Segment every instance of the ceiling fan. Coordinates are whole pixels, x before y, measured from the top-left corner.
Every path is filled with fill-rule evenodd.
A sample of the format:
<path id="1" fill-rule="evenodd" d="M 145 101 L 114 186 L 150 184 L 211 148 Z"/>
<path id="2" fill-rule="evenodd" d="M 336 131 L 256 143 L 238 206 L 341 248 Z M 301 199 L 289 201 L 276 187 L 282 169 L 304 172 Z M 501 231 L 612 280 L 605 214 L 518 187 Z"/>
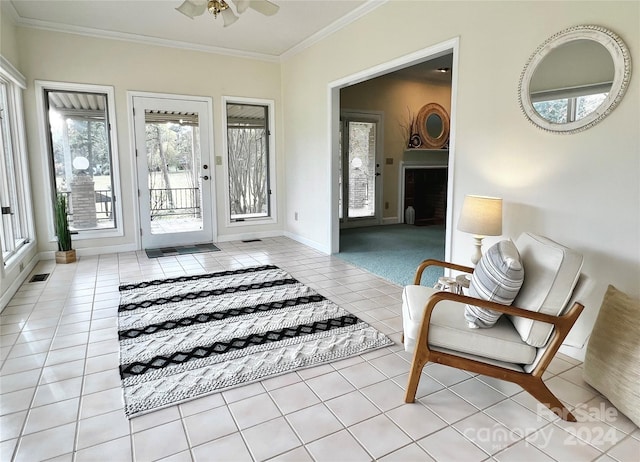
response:
<path id="1" fill-rule="evenodd" d="M 185 0 L 176 10 L 192 19 L 203 14 L 206 10 L 216 18 L 219 13 L 223 17 L 224 27 L 229 26 L 238 20 L 237 15 L 225 0 Z M 270 16 L 278 12 L 279 6 L 267 0 L 231 0 L 235 7 L 237 14 L 241 14 L 250 8 L 264 15 Z"/>

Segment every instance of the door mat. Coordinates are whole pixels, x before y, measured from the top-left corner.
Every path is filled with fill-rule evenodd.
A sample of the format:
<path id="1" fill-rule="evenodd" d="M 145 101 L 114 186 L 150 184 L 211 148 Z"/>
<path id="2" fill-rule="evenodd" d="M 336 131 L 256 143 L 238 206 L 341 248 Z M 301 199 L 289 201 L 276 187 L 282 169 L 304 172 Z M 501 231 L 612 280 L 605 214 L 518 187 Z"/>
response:
<path id="1" fill-rule="evenodd" d="M 170 256 L 174 256 L 217 251 L 221 250 L 211 243 L 204 243 L 206 244 L 201 244 L 178 246 L 160 248 L 144 249 L 148 258 L 154 258 Z"/>

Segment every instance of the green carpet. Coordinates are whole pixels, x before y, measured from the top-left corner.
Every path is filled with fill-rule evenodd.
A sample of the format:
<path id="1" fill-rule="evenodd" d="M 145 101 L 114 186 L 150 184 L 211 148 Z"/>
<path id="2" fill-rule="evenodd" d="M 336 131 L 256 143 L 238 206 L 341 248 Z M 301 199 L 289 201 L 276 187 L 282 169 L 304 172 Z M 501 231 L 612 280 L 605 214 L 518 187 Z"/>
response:
<path id="1" fill-rule="evenodd" d="M 445 226 L 417 226 L 401 224 L 370 227 L 343 229 L 340 233 L 340 253 L 336 255 L 342 259 L 367 270 L 385 279 L 402 286 L 412 283 L 415 271 L 420 262 L 428 258 L 444 259 L 445 233 Z M 439 277 L 443 275 L 443 269 L 438 267 L 430 267 L 423 273 L 422 284 L 433 286 Z"/>

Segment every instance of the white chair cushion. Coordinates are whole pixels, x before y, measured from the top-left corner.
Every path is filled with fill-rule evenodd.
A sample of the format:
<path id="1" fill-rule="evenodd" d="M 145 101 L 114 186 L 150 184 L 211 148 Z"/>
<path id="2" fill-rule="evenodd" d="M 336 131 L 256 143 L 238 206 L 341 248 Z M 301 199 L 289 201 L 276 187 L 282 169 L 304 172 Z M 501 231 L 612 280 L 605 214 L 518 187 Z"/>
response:
<path id="1" fill-rule="evenodd" d="M 536 349 L 524 343 L 510 321 L 505 317 L 501 317 L 492 329 L 469 329 L 464 316 L 465 304 L 445 300 L 438 303 L 432 314 L 428 341 L 430 347 L 439 348 L 467 353 L 497 361 L 521 364 L 529 364 L 535 359 Z M 436 290 L 425 286 L 409 285 L 403 289 L 403 325 L 405 350 L 409 352 L 413 351 L 420 327 L 425 306 L 428 299 Z"/>
<path id="2" fill-rule="evenodd" d="M 578 253 L 547 238 L 529 233 L 523 233 L 517 238 L 516 245 L 519 252 L 524 269 L 525 277 L 524 282 L 512 305 L 533 311 L 556 316 L 563 312 L 578 280 L 583 262 L 583 257 Z M 523 341 L 534 347 L 541 347 L 546 344 L 553 329 L 552 325 L 542 322 L 514 316 L 508 316 L 520 335 Z"/>
<path id="3" fill-rule="evenodd" d="M 491 301 L 505 305 L 510 305 L 517 295 L 523 283 L 524 273 L 517 248 L 511 240 L 503 240 L 490 247 L 481 258 L 472 275 L 468 294 L 473 297 Z M 470 328 L 488 328 L 493 326 L 501 316 L 501 312 L 468 304 L 465 309 L 465 316 Z"/>

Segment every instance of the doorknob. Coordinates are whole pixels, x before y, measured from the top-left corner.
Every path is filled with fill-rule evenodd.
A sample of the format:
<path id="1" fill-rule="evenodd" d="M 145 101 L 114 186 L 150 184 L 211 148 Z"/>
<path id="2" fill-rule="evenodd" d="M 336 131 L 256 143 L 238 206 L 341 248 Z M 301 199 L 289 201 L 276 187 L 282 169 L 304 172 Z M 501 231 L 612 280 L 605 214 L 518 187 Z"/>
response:
<path id="1" fill-rule="evenodd" d="M 209 180 L 209 176 L 206 175 L 199 177 L 206 181 L 207 180 Z"/>

